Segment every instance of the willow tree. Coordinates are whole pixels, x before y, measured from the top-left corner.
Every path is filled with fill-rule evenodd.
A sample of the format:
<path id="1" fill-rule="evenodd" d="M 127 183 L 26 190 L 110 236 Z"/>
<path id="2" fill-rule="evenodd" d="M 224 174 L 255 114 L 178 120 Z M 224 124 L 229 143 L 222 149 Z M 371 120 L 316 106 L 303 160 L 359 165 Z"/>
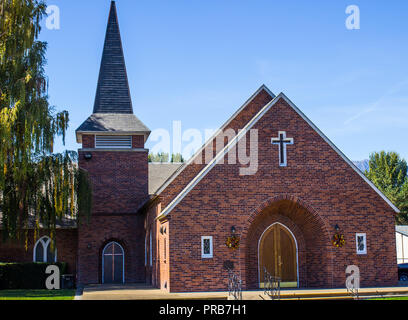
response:
<path id="1" fill-rule="evenodd" d="M 86 173 L 77 167 L 77 153 L 70 151 L 58 154 L 53 153 L 54 140 L 61 137 L 65 145 L 65 134 L 68 127 L 69 116 L 67 111 L 58 112 L 48 103 L 48 80 L 44 71 L 47 44 L 38 40 L 41 19 L 45 16 L 46 4 L 41 0 L 0 0 L 0 171 L 0 210 L 4 238 L 27 241 L 29 228 L 34 227 L 36 237 L 40 229 L 44 229 L 51 238 L 55 238 L 55 231 L 58 221 L 69 217 L 80 221 L 83 216 L 89 216 L 91 209 L 91 190 Z"/>

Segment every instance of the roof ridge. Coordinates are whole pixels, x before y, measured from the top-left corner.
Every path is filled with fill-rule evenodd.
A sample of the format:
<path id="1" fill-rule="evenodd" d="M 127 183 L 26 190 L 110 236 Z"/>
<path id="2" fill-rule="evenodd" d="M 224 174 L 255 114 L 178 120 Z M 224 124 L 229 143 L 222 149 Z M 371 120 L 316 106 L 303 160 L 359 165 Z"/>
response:
<path id="1" fill-rule="evenodd" d="M 163 210 L 156 219 L 160 219 L 168 215 L 174 208 L 206 175 L 230 150 L 248 131 L 254 125 L 266 114 L 272 106 L 282 98 L 288 103 L 290 107 L 302 117 L 321 137 L 345 162 L 349 164 L 352 169 L 371 187 L 395 212 L 400 213 L 399 209 L 368 179 L 337 147 L 334 143 L 329 140 L 313 122 L 305 116 L 295 104 L 282 92 L 263 107 L 245 126 L 210 162 L 203 168 Z"/>
<path id="2" fill-rule="evenodd" d="M 195 158 L 201 154 L 205 149 L 218 135 L 231 121 L 235 119 L 238 114 L 250 103 L 254 100 L 262 90 L 266 91 L 272 98 L 272 100 L 277 96 L 264 84 L 262 84 L 245 102 L 238 110 L 234 112 L 230 118 L 226 120 L 226 122 L 218 129 L 214 133 L 210 138 L 205 141 L 201 148 L 196 151 L 189 159 L 165 181 L 161 187 L 157 189 L 157 195 L 158 195 L 171 184 L 174 179 L 189 165 L 193 163 Z"/>

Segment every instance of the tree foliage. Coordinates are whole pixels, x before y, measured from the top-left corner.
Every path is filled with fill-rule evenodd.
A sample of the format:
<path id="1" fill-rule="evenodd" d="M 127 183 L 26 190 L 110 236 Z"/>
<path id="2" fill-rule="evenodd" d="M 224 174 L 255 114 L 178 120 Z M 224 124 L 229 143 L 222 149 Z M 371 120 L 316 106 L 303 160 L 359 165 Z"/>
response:
<path id="1" fill-rule="evenodd" d="M 378 153 L 376 152 L 370 155 L 369 170 L 365 171 L 365 175 L 375 184 L 378 189 L 386 195 L 388 199 L 396 205 L 400 209 L 401 213 L 396 216 L 396 222 L 399 224 L 408 224 L 408 187 L 407 164 L 405 160 L 400 158 L 398 154 L 394 152 L 388 152 L 382 151 Z"/>
<path id="2" fill-rule="evenodd" d="M 184 163 L 184 161 L 185 161 L 183 157 L 180 153 L 174 154 L 173 153 L 169 162 L 169 158 L 170 158 L 168 153 L 160 152 L 161 153 L 153 154 L 149 154 L 148 159 L 149 162 L 164 163 L 170 163 L 168 162 L 175 163 Z"/>
<path id="3" fill-rule="evenodd" d="M 65 144 L 65 134 L 68 127 L 69 116 L 67 111 L 57 112 L 48 102 L 48 81 L 44 69 L 46 62 L 45 55 L 48 44 L 37 40 L 41 29 L 40 22 L 45 14 L 46 4 L 41 0 L 0 0 L 0 148 L 0 194 L 3 234 L 5 238 L 22 239 L 24 233 L 26 242 L 29 223 L 34 223 L 36 232 L 42 226 L 48 230 L 50 237 L 54 237 L 57 221 L 69 216 L 79 219 L 81 214 L 89 216 L 91 208 L 91 191 L 87 174 L 77 167 L 77 153 L 68 151 L 60 154 L 52 154 L 55 138 L 60 136 Z"/>

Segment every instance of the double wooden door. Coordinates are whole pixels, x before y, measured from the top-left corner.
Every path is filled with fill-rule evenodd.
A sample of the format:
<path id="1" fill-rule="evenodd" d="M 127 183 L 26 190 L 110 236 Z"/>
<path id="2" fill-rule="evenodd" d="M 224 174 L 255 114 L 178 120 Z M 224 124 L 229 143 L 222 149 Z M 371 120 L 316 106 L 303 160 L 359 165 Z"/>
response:
<path id="1" fill-rule="evenodd" d="M 273 225 L 265 232 L 260 241 L 259 249 L 260 285 L 262 288 L 264 285 L 264 267 L 273 276 L 281 278 L 281 287 L 297 287 L 297 260 L 296 243 L 294 238 L 287 228 L 278 223 Z"/>

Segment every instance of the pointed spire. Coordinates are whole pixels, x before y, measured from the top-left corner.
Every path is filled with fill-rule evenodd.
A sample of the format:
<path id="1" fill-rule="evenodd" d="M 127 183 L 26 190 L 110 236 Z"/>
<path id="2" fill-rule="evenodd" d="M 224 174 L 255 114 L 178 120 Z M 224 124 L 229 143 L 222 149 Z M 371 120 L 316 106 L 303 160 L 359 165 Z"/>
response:
<path id="1" fill-rule="evenodd" d="M 105 40 L 99 76 L 93 113 L 118 113 L 133 114 L 133 111 L 128 81 L 118 22 L 115 1 L 112 1 L 109 16 Z"/>

